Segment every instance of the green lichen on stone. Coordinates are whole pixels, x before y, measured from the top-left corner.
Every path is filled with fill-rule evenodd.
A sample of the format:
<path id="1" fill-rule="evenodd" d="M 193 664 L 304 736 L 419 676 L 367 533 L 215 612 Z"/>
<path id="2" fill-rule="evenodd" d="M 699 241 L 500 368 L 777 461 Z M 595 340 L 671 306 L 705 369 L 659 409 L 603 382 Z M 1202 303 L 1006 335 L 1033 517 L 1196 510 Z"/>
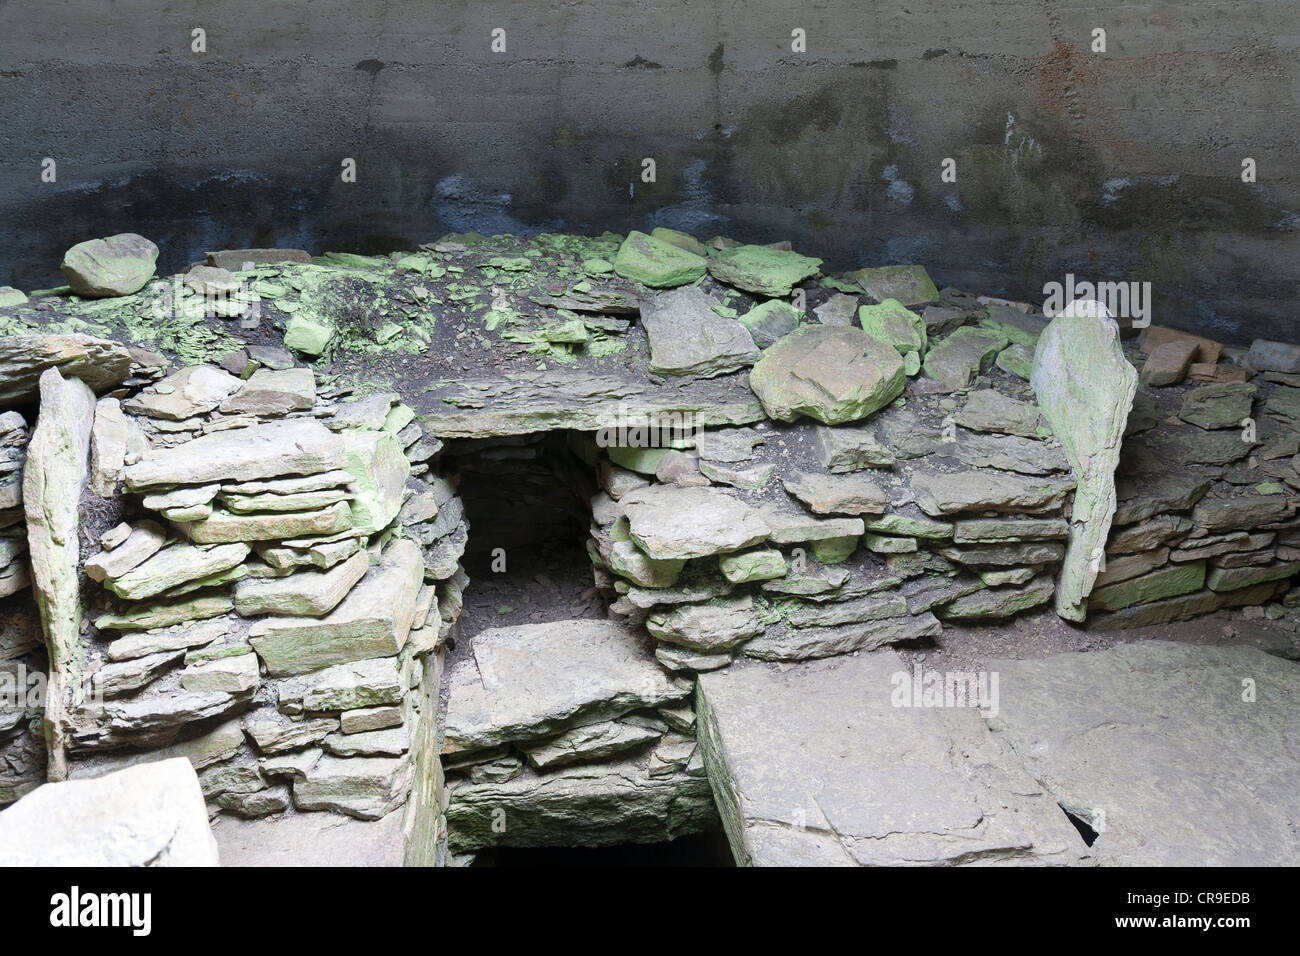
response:
<path id="1" fill-rule="evenodd" d="M 620 276 L 653 288 L 667 288 L 686 284 L 700 279 L 708 269 L 704 258 L 644 233 L 634 231 L 629 234 L 620 247 L 614 263 L 614 271 Z"/>
<path id="2" fill-rule="evenodd" d="M 902 305 L 898 300 L 890 298 L 877 305 L 861 306 L 858 311 L 859 322 L 863 330 L 878 340 L 894 347 L 900 354 L 923 353 L 927 346 L 926 326 L 921 316 Z"/>
<path id="3" fill-rule="evenodd" d="M 745 245 L 721 251 L 708 259 L 708 270 L 718 280 L 749 292 L 773 298 L 784 298 L 790 295 L 794 286 L 818 273 L 823 260 L 765 246 Z"/>

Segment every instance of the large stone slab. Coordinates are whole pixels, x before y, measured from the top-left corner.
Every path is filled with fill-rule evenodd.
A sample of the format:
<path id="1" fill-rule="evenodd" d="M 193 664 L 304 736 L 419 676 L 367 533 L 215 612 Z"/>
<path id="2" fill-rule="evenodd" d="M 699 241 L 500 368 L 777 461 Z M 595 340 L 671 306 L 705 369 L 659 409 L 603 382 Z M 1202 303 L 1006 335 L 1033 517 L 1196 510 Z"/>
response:
<path id="1" fill-rule="evenodd" d="M 737 320 L 719 315 L 712 309 L 718 302 L 697 288 L 687 287 L 658 295 L 641 306 L 641 320 L 650 341 L 650 371 L 658 375 L 708 377 L 734 371 L 753 365 L 761 355 L 748 328 Z"/>
<path id="2" fill-rule="evenodd" d="M 58 368 L 65 377 L 78 377 L 98 393 L 119 385 L 129 374 L 131 359 L 127 348 L 119 343 L 80 334 L 62 335 L 24 335 L 0 337 L 0 407 L 26 403 L 37 396 L 39 378 L 48 368 Z"/>
<path id="3" fill-rule="evenodd" d="M 609 719 L 637 709 L 683 700 L 690 687 L 670 678 L 656 663 L 644 641 L 620 624 L 606 621 L 577 620 L 488 629 L 473 637 L 472 655 L 451 666 L 444 747 L 446 753 L 486 749 L 508 741 L 537 740 L 577 724 Z"/>
<path id="4" fill-rule="evenodd" d="M 299 570 L 285 577 L 245 580 L 236 585 L 234 596 L 236 609 L 241 615 L 249 617 L 260 614 L 272 614 L 320 617 L 334 610 L 369 569 L 369 556 L 367 551 L 358 551 L 329 570 Z"/>
<path id="5" fill-rule="evenodd" d="M 125 468 L 126 487 L 132 491 L 170 485 L 246 481 L 294 475 L 310 475 L 342 468 L 345 462 L 343 440 L 317 421 L 309 419 L 295 419 L 212 433 L 179 445 L 155 450 L 144 459 Z"/>
<path id="6" fill-rule="evenodd" d="M 40 375 L 40 412 L 28 446 L 23 478 L 23 501 L 27 526 L 28 554 L 32 587 L 42 622 L 49 662 L 45 715 L 50 780 L 62 780 L 66 775 L 65 737 L 67 708 L 79 700 L 84 651 L 80 643 L 81 611 L 78 576 L 80 499 L 88 480 L 90 439 L 96 399 L 91 388 L 79 379 L 65 379 L 52 367 Z"/>
<path id="7" fill-rule="evenodd" d="M 767 525 L 753 508 L 726 492 L 717 489 L 656 485 L 628 492 L 618 501 L 628 520 L 631 538 L 650 557 L 657 560 L 688 559 L 736 551 L 764 541 L 769 531 Z"/>
<path id="8" fill-rule="evenodd" d="M 666 288 L 685 284 L 701 278 L 708 269 L 704 257 L 682 249 L 659 238 L 637 231 L 631 231 L 623 242 L 613 264 L 614 271 L 619 275 L 653 288 Z"/>
<path id="9" fill-rule="evenodd" d="M 1000 674 L 1000 712 L 990 726 L 1019 753 L 1028 771 L 1049 790 L 1053 799 L 1099 832 L 1091 851 L 1100 864 L 1125 866 L 1291 866 L 1300 854 L 1300 755 L 1295 747 L 1296 700 L 1300 698 L 1300 665 L 1246 646 L 1221 647 L 1164 642 L 1144 642 L 1035 660 L 990 662 Z"/>
<path id="10" fill-rule="evenodd" d="M 818 274 L 822 259 L 807 257 L 792 251 L 757 245 L 742 245 L 720 251 L 709 257 L 707 265 L 710 273 L 720 281 L 759 295 L 783 299 L 790 295 L 793 287 L 808 278 Z"/>
<path id="11" fill-rule="evenodd" d="M 205 365 L 184 368 L 166 377 L 153 386 L 125 401 L 122 407 L 127 413 L 158 419 L 181 421 L 213 411 L 228 397 L 239 390 L 244 384 L 240 379 L 220 369 Z"/>
<path id="12" fill-rule="evenodd" d="M 530 770 L 504 783 L 463 784 L 451 791 L 447 813 L 449 850 L 459 853 L 472 852 L 486 847 L 607 846 L 635 843 L 655 843 L 717 830 L 718 820 L 707 777 L 680 770 L 652 777 L 642 758 L 564 768 L 542 775 Z"/>
<path id="13" fill-rule="evenodd" d="M 918 508 L 933 517 L 967 511 L 1040 512 L 1060 507 L 1071 486 L 1068 482 L 1050 479 L 1034 479 L 1002 472 L 974 471 L 950 473 L 916 471 L 909 476 L 909 484 L 915 495 Z"/>
<path id="14" fill-rule="evenodd" d="M 1086 615 L 1086 601 L 1101 566 L 1105 543 L 1117 505 L 1115 477 L 1126 423 L 1137 387 L 1137 374 L 1120 347 L 1118 325 L 1094 302 L 1091 309 L 1074 303 L 1053 319 L 1039 339 L 1031 380 L 1040 408 L 1068 456 L 1077 482 L 1072 511 L 1071 535 L 1057 583 L 1056 612 L 1065 620 L 1082 621 Z"/>
<path id="15" fill-rule="evenodd" d="M 126 867 L 131 866 L 219 866 L 217 845 L 209 828 L 207 811 L 197 777 L 189 760 L 181 757 L 133 766 L 93 779 L 64 781 L 39 787 L 0 814 L 0 866 Z"/>
<path id="16" fill-rule="evenodd" d="M 275 617 L 258 620 L 249 628 L 249 640 L 272 676 L 298 675 L 346 662 L 396 655 L 403 647 L 409 633 L 423 573 L 423 562 L 418 545 L 404 538 L 390 543 L 378 566 L 371 568 L 334 610 L 324 617 Z"/>
<path id="17" fill-rule="evenodd" d="M 1075 863 L 1087 853 L 1083 841 L 1049 796 L 1021 769 L 1009 747 L 989 733 L 977 708 L 896 706 L 910 701 L 914 675 L 894 652 L 887 650 L 784 668 L 750 662 L 699 677 L 696 705 L 700 746 L 734 856 L 740 865 L 975 865 L 993 863 Z"/>
<path id="18" fill-rule="evenodd" d="M 224 867 L 397 867 L 403 865 L 403 813 L 396 810 L 375 821 L 365 821 L 332 813 L 307 812 L 253 820 L 224 815 L 213 828 Z"/>
<path id="19" fill-rule="evenodd" d="M 249 554 L 249 547 L 243 543 L 224 544 L 206 550 L 179 541 L 159 551 L 143 563 L 117 578 L 108 581 L 105 586 L 118 596 L 131 600 L 153 597 L 181 584 L 211 576 L 235 567 Z"/>
<path id="20" fill-rule="evenodd" d="M 801 326 L 768 348 L 750 373 L 749 383 L 770 417 L 792 422 L 802 414 L 831 425 L 866 418 L 899 396 L 906 382 L 902 358 L 892 347 L 853 327 L 807 325 Z"/>

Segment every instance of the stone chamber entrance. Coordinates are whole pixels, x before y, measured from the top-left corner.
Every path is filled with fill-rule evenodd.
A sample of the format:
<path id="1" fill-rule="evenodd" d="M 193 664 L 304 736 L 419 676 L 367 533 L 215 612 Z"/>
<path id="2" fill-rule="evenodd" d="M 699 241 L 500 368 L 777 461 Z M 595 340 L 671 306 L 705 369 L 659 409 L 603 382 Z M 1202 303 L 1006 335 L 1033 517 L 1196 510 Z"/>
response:
<path id="1" fill-rule="evenodd" d="M 154 277 L 151 243 L 137 236 L 102 241 L 133 266 L 139 284 L 97 297 L 66 289 L 8 296 L 0 309 L 0 670 L 5 689 L 43 681 L 49 693 L 0 699 L 0 861 L 32 862 L 93 848 L 100 863 L 222 862 L 228 865 L 1034 865 L 1277 864 L 1295 859 L 1300 769 L 1293 746 L 1300 651 L 1300 345 L 1268 340 L 1233 345 L 1165 326 L 1138 327 L 1082 305 L 1049 317 L 1033 305 L 936 285 L 920 264 L 840 270 L 788 248 L 662 230 L 593 236 L 456 234 L 392 256 L 229 249 L 175 277 Z M 176 314 L 155 316 L 158 287 L 179 289 Z M 70 254 L 72 283 L 104 258 Z"/>

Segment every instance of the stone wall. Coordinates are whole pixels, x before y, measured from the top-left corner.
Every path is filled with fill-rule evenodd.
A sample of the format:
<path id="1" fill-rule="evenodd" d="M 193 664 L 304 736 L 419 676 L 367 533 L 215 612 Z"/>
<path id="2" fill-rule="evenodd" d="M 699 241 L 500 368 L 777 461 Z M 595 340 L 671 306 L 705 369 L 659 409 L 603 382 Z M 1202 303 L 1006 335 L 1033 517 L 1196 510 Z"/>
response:
<path id="1" fill-rule="evenodd" d="M 0 281 L 29 289 L 58 284 L 57 257 L 75 241 L 132 228 L 159 241 L 168 273 L 214 249 L 279 245 L 385 254 L 451 231 L 619 230 L 662 225 L 762 242 L 781 237 L 844 268 L 920 260 L 942 283 L 1026 299 L 1069 272 L 1095 279 L 1151 280 L 1158 301 L 1156 320 L 1233 341 L 1286 335 L 1297 293 L 1294 242 L 1300 187 L 1292 162 L 1300 12 L 1291 0 L 1254 0 L 1250 4 L 985 0 L 925 0 L 872 6 L 834 0 L 809 8 L 654 0 L 580 1 L 557 8 L 516 1 L 437 11 L 413 0 L 392 0 L 379 15 L 340 0 L 317 0 L 308 12 L 248 1 L 197 10 L 170 0 L 131 0 L 106 6 L 8 4 L 0 13 L 0 97 L 7 118 L 0 155 L 0 242 L 6 254 Z M 339 179 L 344 157 L 358 160 L 356 183 Z M 1258 164 L 1258 183 L 1241 182 L 1242 160 Z M 645 156 L 657 160 L 657 182 L 640 179 Z M 957 183 L 940 179 L 946 156 L 957 160 Z M 46 156 L 57 161 L 57 183 L 40 179 Z M 206 53 L 192 52 L 193 29 L 206 30 Z M 806 53 L 791 50 L 794 28 L 806 30 Z M 495 28 L 506 30 L 505 53 L 490 49 Z M 1092 51 L 1097 28 L 1106 30 L 1106 53 Z"/>

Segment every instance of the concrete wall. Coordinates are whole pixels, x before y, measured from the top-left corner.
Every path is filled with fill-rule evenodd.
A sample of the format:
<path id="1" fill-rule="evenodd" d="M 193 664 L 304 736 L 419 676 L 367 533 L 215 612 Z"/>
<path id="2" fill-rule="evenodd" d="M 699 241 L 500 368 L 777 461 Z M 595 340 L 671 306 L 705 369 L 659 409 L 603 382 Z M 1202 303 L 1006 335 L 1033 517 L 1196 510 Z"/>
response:
<path id="1" fill-rule="evenodd" d="M 1157 320 L 1241 342 L 1259 333 L 1294 339 L 1294 303 L 1300 290 L 1300 178 L 1295 170 L 1300 76 L 1300 6 L 1293 0 L 814 0 L 801 6 L 770 0 L 476 0 L 472 3 L 227 0 L 216 4 L 154 0 L 0 1 L 0 280 L 28 288 L 57 284 L 62 249 L 81 238 L 133 229 L 160 242 L 165 270 L 179 268 L 209 248 L 274 244 L 371 252 L 411 246 L 448 231 L 620 230 L 661 224 L 764 241 L 786 238 L 837 268 L 920 260 L 941 284 L 1040 300 L 1042 283 L 1065 276 L 1153 282 Z M 939 181 L 943 157 L 957 159 L 957 184 Z M 658 182 L 640 183 L 640 161 L 656 158 Z M 1093 27 L 1107 30 L 1107 54 L 1089 51 Z M 340 182 L 342 158 L 357 159 L 358 182 Z M 808 53 L 790 52 L 793 27 L 807 30 Z M 40 183 L 40 162 L 57 159 L 58 182 Z M 208 53 L 190 52 L 192 28 L 206 29 Z M 1258 162 L 1258 184 L 1240 181 L 1245 156 Z M 489 51 L 494 27 L 506 29 L 507 53 Z"/>

